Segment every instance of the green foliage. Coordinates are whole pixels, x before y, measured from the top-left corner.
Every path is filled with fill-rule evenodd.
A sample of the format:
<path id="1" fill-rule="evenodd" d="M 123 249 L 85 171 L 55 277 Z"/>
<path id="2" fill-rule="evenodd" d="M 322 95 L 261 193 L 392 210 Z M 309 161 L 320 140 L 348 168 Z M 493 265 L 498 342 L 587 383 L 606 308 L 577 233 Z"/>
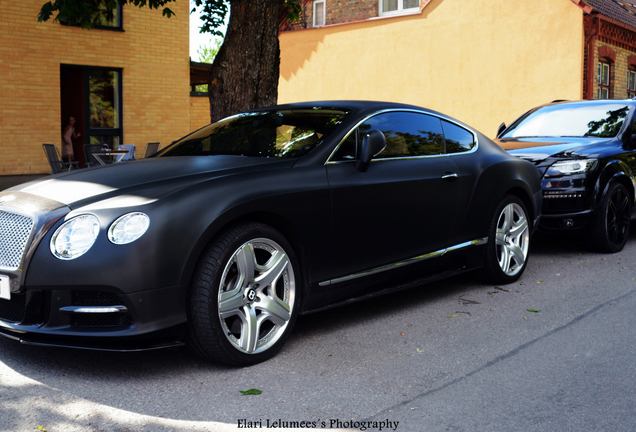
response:
<path id="1" fill-rule="evenodd" d="M 194 0 L 195 7 L 192 9 L 191 13 L 195 12 L 196 9 L 203 6 L 201 13 L 201 19 L 203 23 L 200 29 L 200 33 L 209 33 L 215 36 L 223 36 L 223 33 L 218 30 L 218 28 L 222 27 L 226 16 L 229 11 L 228 3 L 224 0 Z"/>
<path id="2" fill-rule="evenodd" d="M 628 113 L 628 106 L 620 109 L 607 111 L 607 118 L 596 121 L 592 121 L 588 123 L 589 130 L 584 136 L 613 137 L 617 135 Z"/>
<path id="3" fill-rule="evenodd" d="M 200 33 L 209 33 L 215 36 L 224 36 L 222 32 L 217 30 L 225 25 L 225 20 L 228 13 L 231 0 L 193 0 L 195 6 L 191 11 L 191 13 L 202 7 L 201 14 L 201 19 L 203 23 L 200 29 Z M 283 21 L 297 21 L 302 10 L 301 4 L 299 0 L 284 0 L 283 10 L 284 12 Z"/>
<path id="4" fill-rule="evenodd" d="M 258 395 L 262 394 L 262 391 L 257 389 L 250 389 L 246 391 L 239 391 L 243 394 L 241 395 Z"/>
<path id="5" fill-rule="evenodd" d="M 222 44 L 223 40 L 217 38 L 210 42 L 214 44 L 209 46 L 205 45 L 200 46 L 197 52 L 199 59 L 198 61 L 202 63 L 207 63 L 212 64 Z"/>
<path id="6" fill-rule="evenodd" d="M 284 4 L 283 9 L 286 13 L 284 21 L 291 21 L 291 22 L 299 20 L 302 10 L 302 6 L 298 0 L 285 0 Z"/>
<path id="7" fill-rule="evenodd" d="M 43 22 L 48 21 L 55 12 L 57 12 L 54 22 L 60 21 L 72 25 L 78 25 L 85 29 L 89 29 L 93 28 L 96 22 L 99 22 L 104 10 L 111 11 L 116 10 L 117 5 L 124 5 L 129 4 L 139 7 L 143 7 L 147 6 L 152 9 L 156 9 L 163 8 L 163 15 L 169 18 L 175 13 L 165 5 L 175 0 L 51 0 L 43 5 L 38 15 L 38 22 Z"/>

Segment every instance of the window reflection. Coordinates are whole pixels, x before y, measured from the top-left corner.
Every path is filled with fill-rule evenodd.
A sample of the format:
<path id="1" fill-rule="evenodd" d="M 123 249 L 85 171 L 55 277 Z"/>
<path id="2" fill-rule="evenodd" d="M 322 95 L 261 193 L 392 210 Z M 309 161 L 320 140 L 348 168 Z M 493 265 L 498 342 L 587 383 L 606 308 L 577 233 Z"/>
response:
<path id="1" fill-rule="evenodd" d="M 474 136 L 471 132 L 454 124 L 433 116 L 411 112 L 391 112 L 374 116 L 363 123 L 343 141 L 331 159 L 333 161 L 340 161 L 355 160 L 357 147 L 366 133 L 374 129 L 380 130 L 386 138 L 386 148 L 374 159 L 441 155 L 443 154 L 464 152 L 473 149 L 476 144 Z"/>
<path id="2" fill-rule="evenodd" d="M 119 116 L 117 110 L 119 103 L 118 98 L 119 92 L 118 73 L 114 71 L 104 70 L 91 70 L 89 73 L 89 94 L 90 116 L 90 124 L 91 128 L 119 128 Z"/>
<path id="3" fill-rule="evenodd" d="M 584 137 L 588 136 L 603 137 L 615 137 L 621 128 L 629 111 L 627 105 L 605 103 L 597 105 L 582 105 L 574 103 L 545 106 L 529 114 L 504 135 L 503 138 L 533 137 Z"/>
<path id="4" fill-rule="evenodd" d="M 307 109 L 246 113 L 225 119 L 201 129 L 187 136 L 162 152 L 159 156 L 227 155 L 289 158 L 298 157 L 308 153 L 321 144 L 326 136 L 337 127 L 348 114 L 347 111 L 332 109 L 316 108 Z"/>

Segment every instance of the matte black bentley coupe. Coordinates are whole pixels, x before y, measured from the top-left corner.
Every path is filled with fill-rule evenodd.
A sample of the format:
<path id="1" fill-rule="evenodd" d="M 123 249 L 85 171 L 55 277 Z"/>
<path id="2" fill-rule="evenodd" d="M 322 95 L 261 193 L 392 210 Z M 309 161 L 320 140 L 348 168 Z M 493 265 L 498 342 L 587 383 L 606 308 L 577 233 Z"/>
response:
<path id="1" fill-rule="evenodd" d="M 542 176 L 543 200 L 543 212 L 540 229 L 570 231 L 588 233 L 593 246 L 604 252 L 617 252 L 622 250 L 627 240 L 631 222 L 635 215 L 634 208 L 636 177 L 636 100 L 595 100 L 548 104 L 530 110 L 506 128 L 500 127 L 497 142 L 512 154 L 535 163 Z"/>
<path id="2" fill-rule="evenodd" d="M 445 115 L 414 106 L 386 103 L 348 101 L 292 104 L 259 109 L 229 117 L 186 136 L 148 159 L 68 172 L 18 186 L 0 193 L 0 333 L 25 343 L 112 350 L 147 349 L 185 344 L 207 359 L 237 365 L 254 364 L 273 356 L 287 339 L 298 315 L 479 268 L 495 283 L 514 282 L 525 269 L 531 233 L 541 214 L 540 178 L 534 164 L 512 156 L 475 130 Z"/>

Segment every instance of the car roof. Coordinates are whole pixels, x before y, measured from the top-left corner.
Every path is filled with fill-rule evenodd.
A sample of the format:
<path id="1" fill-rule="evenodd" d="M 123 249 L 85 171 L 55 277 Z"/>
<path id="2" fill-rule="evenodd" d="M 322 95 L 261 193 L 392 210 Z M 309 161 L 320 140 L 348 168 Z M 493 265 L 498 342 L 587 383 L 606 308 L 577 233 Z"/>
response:
<path id="1" fill-rule="evenodd" d="M 435 111 L 418 106 L 400 103 L 381 101 L 355 100 L 324 100 L 322 101 L 313 101 L 290 103 L 270 106 L 251 110 L 254 111 L 267 111 L 275 109 L 307 109 L 317 107 L 343 109 L 358 111 L 375 111 L 383 109 L 412 109 L 430 112 Z"/>

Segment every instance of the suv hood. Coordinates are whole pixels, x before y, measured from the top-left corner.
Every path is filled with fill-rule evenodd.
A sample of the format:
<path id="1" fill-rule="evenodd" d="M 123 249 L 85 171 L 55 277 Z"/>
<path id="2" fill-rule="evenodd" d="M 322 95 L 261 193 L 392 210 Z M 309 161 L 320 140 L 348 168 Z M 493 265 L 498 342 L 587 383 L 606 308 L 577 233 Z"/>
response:
<path id="1" fill-rule="evenodd" d="M 267 169 L 290 168 L 297 159 L 258 158 L 235 156 L 185 156 L 176 157 L 153 158 L 131 162 L 124 162 L 106 166 L 78 170 L 46 177 L 11 188 L 5 192 L 22 192 L 57 201 L 73 208 L 91 201 L 100 200 L 132 191 L 138 192 L 143 189 L 146 197 L 157 197 L 180 190 L 191 185 L 219 177 Z"/>
<path id="2" fill-rule="evenodd" d="M 584 158 L 592 156 L 600 151 L 608 144 L 616 140 L 616 138 L 572 137 L 550 137 L 546 138 L 532 137 L 526 138 L 504 138 L 494 140 L 498 145 L 513 155 L 530 161 L 536 164 L 538 164 L 550 157 L 557 158 Z"/>

